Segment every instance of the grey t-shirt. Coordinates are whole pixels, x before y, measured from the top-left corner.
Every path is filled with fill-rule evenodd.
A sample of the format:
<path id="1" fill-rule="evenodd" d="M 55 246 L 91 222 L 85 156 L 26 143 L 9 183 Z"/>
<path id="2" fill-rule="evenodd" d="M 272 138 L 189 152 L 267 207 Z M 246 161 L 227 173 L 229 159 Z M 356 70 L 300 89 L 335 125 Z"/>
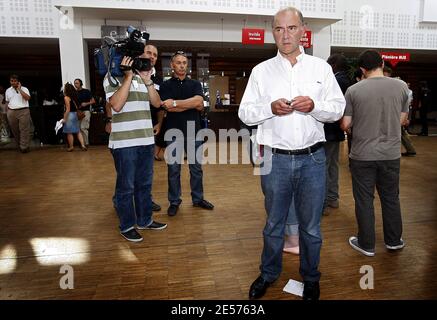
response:
<path id="1" fill-rule="evenodd" d="M 408 112 L 408 88 L 405 82 L 397 79 L 385 77 L 376 77 L 363 80 L 348 88 L 345 95 L 346 105 L 344 116 L 352 116 L 352 145 L 350 155 L 350 159 L 365 161 L 392 160 L 400 158 L 401 142 L 401 131 L 400 118 L 401 112 Z"/>

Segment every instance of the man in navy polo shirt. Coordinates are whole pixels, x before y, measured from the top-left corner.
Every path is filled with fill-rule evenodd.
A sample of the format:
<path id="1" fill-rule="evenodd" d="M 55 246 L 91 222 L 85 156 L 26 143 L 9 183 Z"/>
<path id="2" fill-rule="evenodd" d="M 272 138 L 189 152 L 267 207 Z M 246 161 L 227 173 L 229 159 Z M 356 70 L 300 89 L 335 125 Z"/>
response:
<path id="1" fill-rule="evenodd" d="M 195 137 L 188 136 L 189 131 L 187 126 L 194 125 L 195 135 L 200 129 L 200 112 L 204 109 L 203 100 L 203 92 L 200 82 L 187 77 L 188 59 L 184 52 L 178 50 L 171 58 L 171 66 L 174 73 L 172 78 L 164 82 L 160 88 L 160 95 L 163 102 L 163 106 L 167 111 L 166 126 L 166 130 L 177 129 L 183 133 L 184 141 L 184 149 L 187 153 L 187 141 L 195 140 Z M 187 154 L 189 164 L 191 193 L 193 206 L 203 208 L 209 210 L 213 210 L 214 206 L 203 198 L 203 172 L 198 158 L 194 155 Z M 181 164 L 177 162 L 175 163 L 168 163 L 168 197 L 170 204 L 167 215 L 172 216 L 176 215 L 181 201 L 181 187 L 180 178 Z M 195 146 L 196 154 L 200 154 L 197 151 L 201 146 L 204 141 L 195 141 Z M 181 142 L 174 139 L 167 144 L 177 143 Z M 189 161 L 195 158 L 197 158 L 193 161 Z"/>
<path id="2" fill-rule="evenodd" d="M 80 105 L 79 109 L 84 112 L 85 116 L 84 118 L 80 120 L 80 129 L 84 139 L 86 147 L 89 145 L 89 131 L 91 115 L 90 107 L 95 104 L 95 100 L 91 94 L 90 90 L 83 88 L 83 83 L 81 79 L 78 78 L 74 80 L 74 87 L 76 88 Z"/>

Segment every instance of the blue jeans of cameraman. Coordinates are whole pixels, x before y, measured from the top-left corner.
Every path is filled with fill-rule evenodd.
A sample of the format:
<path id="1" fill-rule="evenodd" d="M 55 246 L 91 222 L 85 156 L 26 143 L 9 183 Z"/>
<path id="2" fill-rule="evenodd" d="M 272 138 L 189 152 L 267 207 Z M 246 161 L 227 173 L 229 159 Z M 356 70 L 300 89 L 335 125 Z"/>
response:
<path id="1" fill-rule="evenodd" d="M 260 269 L 262 277 L 267 281 L 272 282 L 278 278 L 282 270 L 282 251 L 284 244 L 284 232 L 290 207 L 293 200 L 299 226 L 300 266 L 300 273 L 304 281 L 319 281 L 321 275 L 318 269 L 322 239 L 320 228 L 320 224 L 325 196 L 326 182 L 325 164 L 326 160 L 324 148 L 321 148 L 310 154 L 292 155 L 274 153 L 270 155 L 265 154 L 266 161 L 271 161 L 270 165 L 271 171 L 261 175 L 261 184 L 265 199 L 265 206 L 267 214 L 267 221 L 263 232 L 264 242 Z"/>
<path id="2" fill-rule="evenodd" d="M 137 225 L 141 227 L 148 226 L 153 222 L 152 217 L 152 203 L 151 192 L 153 175 L 154 149 L 154 145 L 129 147 L 116 149 L 111 149 L 117 174 L 114 200 L 114 205 L 120 221 L 120 229 L 122 233 L 131 230 Z"/>

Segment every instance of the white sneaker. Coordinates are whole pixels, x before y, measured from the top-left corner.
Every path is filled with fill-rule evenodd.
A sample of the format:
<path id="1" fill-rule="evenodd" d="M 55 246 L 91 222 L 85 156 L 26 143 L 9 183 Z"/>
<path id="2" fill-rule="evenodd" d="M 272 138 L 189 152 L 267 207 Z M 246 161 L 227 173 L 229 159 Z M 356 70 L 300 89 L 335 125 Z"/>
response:
<path id="1" fill-rule="evenodd" d="M 401 240 L 400 238 L 400 244 L 394 246 L 388 245 L 386 243 L 386 248 L 390 250 L 399 250 L 403 248 L 404 246 L 405 248 L 405 243 L 402 238 Z"/>

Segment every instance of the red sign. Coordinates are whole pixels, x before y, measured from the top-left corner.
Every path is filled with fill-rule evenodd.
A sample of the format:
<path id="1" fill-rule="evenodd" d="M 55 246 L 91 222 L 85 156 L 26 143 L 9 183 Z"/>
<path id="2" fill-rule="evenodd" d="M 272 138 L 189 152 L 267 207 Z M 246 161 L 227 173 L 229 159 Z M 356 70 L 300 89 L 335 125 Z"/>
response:
<path id="1" fill-rule="evenodd" d="M 302 46 L 305 48 L 311 48 L 312 46 L 312 31 L 306 30 L 300 41 Z"/>
<path id="2" fill-rule="evenodd" d="M 264 43 L 264 29 L 255 29 L 243 28 L 242 31 L 242 44 L 250 44 L 263 45 Z"/>
<path id="3" fill-rule="evenodd" d="M 394 67 L 400 62 L 406 62 L 410 61 L 410 53 L 406 53 L 390 52 L 381 52 L 381 57 L 382 55 L 383 60 L 388 61 L 390 62 L 393 67 Z"/>

